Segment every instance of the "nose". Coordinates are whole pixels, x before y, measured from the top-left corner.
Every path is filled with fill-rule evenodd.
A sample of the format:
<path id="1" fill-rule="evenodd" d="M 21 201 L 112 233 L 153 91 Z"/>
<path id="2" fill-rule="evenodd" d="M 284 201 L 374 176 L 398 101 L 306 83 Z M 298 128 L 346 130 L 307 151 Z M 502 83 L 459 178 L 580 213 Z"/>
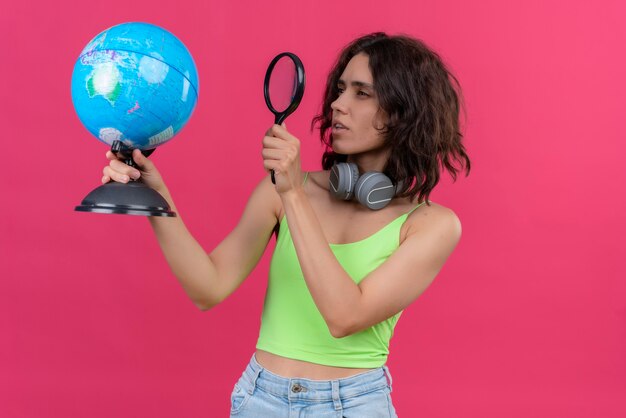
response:
<path id="1" fill-rule="evenodd" d="M 331 104 L 331 109 L 338 112 L 343 114 L 347 113 L 347 108 L 344 100 L 342 100 L 342 95 L 339 95 Z"/>

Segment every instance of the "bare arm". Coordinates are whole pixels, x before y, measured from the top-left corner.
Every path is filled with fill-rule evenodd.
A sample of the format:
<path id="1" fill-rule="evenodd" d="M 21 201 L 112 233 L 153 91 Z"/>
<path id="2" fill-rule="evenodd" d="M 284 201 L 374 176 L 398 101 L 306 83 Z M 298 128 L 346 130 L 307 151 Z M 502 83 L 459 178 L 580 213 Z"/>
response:
<path id="1" fill-rule="evenodd" d="M 381 322 L 406 308 L 424 292 L 432 282 L 459 241 L 461 233 L 461 224 L 453 212 L 443 207 L 423 207 L 412 216 L 411 226 L 406 238 L 390 258 L 369 274 L 357 285 L 342 268 L 329 247 L 319 223 L 304 193 L 298 189 L 282 195 L 290 231 L 307 286 L 332 335 L 338 338 L 353 334 Z"/>
<path id="2" fill-rule="evenodd" d="M 239 287 L 259 261 L 271 237 L 273 229 L 277 222 L 277 206 L 281 203 L 268 176 L 257 185 L 251 195 L 238 224 L 228 236 L 208 255 L 186 227 L 181 217 L 171 218 L 149 217 L 150 221 L 164 255 L 171 269 L 194 304 L 202 310 L 207 310 L 221 302 Z M 137 151 L 133 156 L 141 172 L 131 168 L 120 162 L 112 155 L 107 154 L 112 163 L 105 168 L 103 182 L 111 179 L 124 182 L 128 181 L 128 176 L 135 178 L 140 174 L 146 183 L 157 190 L 168 202 L 172 209 L 176 211 L 175 205 L 169 191 L 152 163 Z"/>
<path id="3" fill-rule="evenodd" d="M 240 221 L 230 234 L 208 255 L 187 229 L 181 218 L 163 218 L 151 217 L 150 221 L 165 257 L 173 273 L 177 278 L 190 298 L 200 309 L 205 310 L 215 306 L 237 289 L 258 263 L 271 237 L 273 229 L 277 222 L 275 207 L 277 196 L 268 177 L 260 182 L 250 197 Z M 173 201 L 168 192 L 163 192 L 164 197 L 173 205 Z"/>

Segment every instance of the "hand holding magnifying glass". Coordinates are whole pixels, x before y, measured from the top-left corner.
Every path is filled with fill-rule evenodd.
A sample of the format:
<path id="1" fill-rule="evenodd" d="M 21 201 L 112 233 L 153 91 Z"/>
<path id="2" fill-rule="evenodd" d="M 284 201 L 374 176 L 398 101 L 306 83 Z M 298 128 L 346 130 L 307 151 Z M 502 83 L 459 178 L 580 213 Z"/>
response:
<path id="1" fill-rule="evenodd" d="M 275 124 L 279 125 L 283 123 L 287 116 L 294 112 L 298 106 L 303 96 L 305 85 L 305 75 L 303 65 L 301 61 L 295 54 L 288 52 L 283 52 L 275 57 L 271 62 L 266 73 L 264 83 L 264 93 L 265 101 L 269 109 L 275 116 Z M 274 170 L 271 170 L 271 179 L 273 184 L 275 184 L 275 179 Z"/>

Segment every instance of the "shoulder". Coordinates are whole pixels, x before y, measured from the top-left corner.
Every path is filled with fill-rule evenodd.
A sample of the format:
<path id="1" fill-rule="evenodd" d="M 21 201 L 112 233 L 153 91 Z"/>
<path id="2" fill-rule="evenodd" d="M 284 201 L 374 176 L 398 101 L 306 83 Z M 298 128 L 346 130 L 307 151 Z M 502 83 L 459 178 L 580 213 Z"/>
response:
<path id="1" fill-rule="evenodd" d="M 433 202 L 429 202 L 430 204 L 425 203 L 411 213 L 406 221 L 407 227 L 406 238 L 413 236 L 429 237 L 431 239 L 442 239 L 453 246 L 457 244 L 460 239 L 462 232 L 462 227 L 460 219 L 453 210 Z"/>
<path id="2" fill-rule="evenodd" d="M 276 218 L 277 222 L 280 222 L 283 216 L 284 212 L 281 199 L 276 190 L 275 186 L 271 181 L 270 175 L 267 175 L 259 182 L 252 193 L 250 200 L 251 202 L 253 200 L 264 207 L 269 207 L 272 211 Z M 301 174 L 302 181 L 309 187 L 305 187 L 309 195 L 314 194 L 319 191 L 321 183 L 320 176 L 324 175 L 324 171 L 314 172 L 308 172 L 302 171 Z M 328 178 L 328 174 L 326 174 L 326 178 Z M 313 194 L 309 192 L 313 190 Z M 308 196 L 312 198 L 316 196 Z"/>
<path id="3" fill-rule="evenodd" d="M 275 186 L 271 181 L 270 175 L 267 175 L 257 183 L 250 196 L 248 204 L 257 210 L 270 213 L 279 221 L 279 215 L 282 210 L 282 205 L 280 197 L 276 191 Z"/>
<path id="4" fill-rule="evenodd" d="M 309 184 L 319 190 L 323 191 L 328 192 L 329 188 L 329 177 L 330 173 L 329 169 L 324 171 L 312 171 L 308 172 L 307 184 Z"/>

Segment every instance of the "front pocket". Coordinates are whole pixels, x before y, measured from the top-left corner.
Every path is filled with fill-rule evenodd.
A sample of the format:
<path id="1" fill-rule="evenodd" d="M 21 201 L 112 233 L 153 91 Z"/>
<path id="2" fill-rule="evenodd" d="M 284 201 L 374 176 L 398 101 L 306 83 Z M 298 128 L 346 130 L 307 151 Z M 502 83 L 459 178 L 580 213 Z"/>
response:
<path id="1" fill-rule="evenodd" d="M 250 396 L 248 392 L 244 390 L 237 384 L 236 384 L 231 395 L 231 414 L 237 413 L 241 411 L 247 402 Z"/>

